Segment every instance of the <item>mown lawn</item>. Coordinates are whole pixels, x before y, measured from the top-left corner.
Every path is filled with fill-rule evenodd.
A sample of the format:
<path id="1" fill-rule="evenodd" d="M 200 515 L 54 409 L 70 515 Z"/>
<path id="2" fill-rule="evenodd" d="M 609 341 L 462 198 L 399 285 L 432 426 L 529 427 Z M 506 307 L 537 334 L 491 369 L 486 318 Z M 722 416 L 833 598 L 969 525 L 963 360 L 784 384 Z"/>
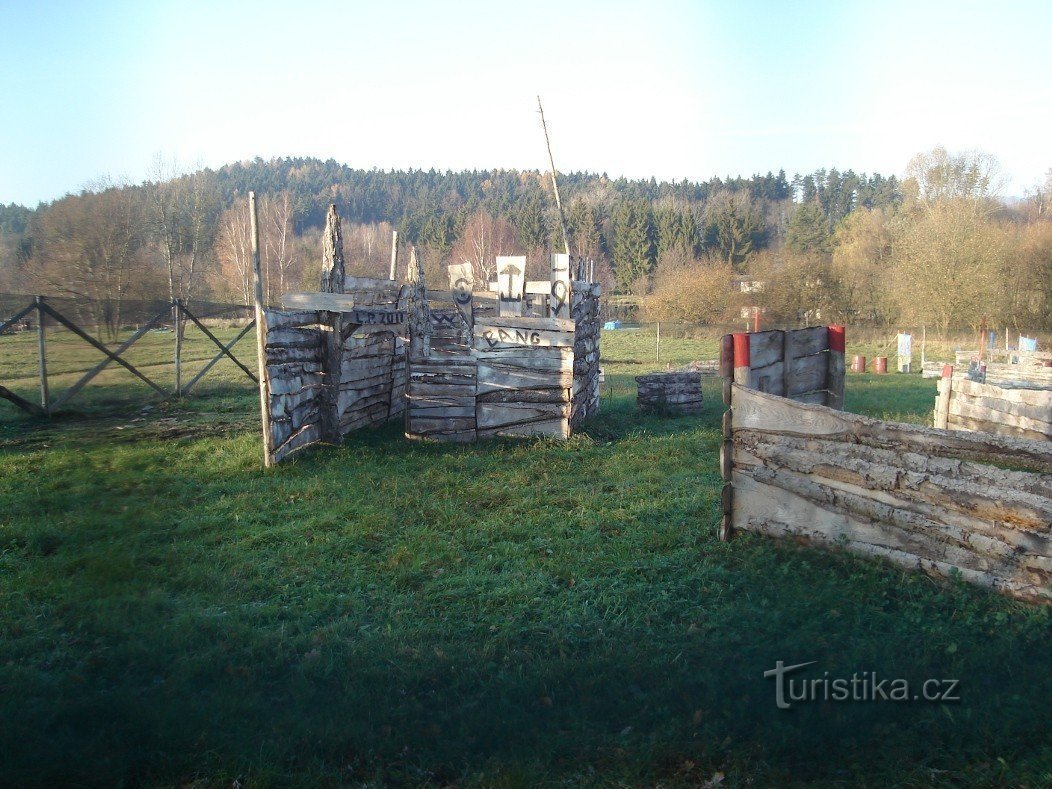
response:
<path id="1" fill-rule="evenodd" d="M 160 404 L 141 418 L 142 386 L 115 383 L 128 406 L 106 414 L 101 400 L 85 400 L 90 419 L 71 414 L 45 424 L 0 407 L 0 783 L 265 785 L 402 784 L 698 784 L 724 776 L 723 785 L 1048 785 L 1052 780 L 1052 648 L 1050 608 L 1029 607 L 962 584 L 932 580 L 885 565 L 744 535 L 725 545 L 715 539 L 720 482 L 716 464 L 721 406 L 714 382 L 706 383 L 706 412 L 692 419 L 640 416 L 630 375 L 653 368 L 645 336 L 611 332 L 602 339 L 607 374 L 602 414 L 569 442 L 511 441 L 459 446 L 407 443 L 396 426 L 361 433 L 266 472 L 261 467 L 253 388 L 233 375 L 181 404 Z M 809 703 L 776 710 L 773 681 L 761 676 L 777 662 L 818 661 L 809 675 L 958 679 L 959 703 Z M 915 376 L 850 376 L 849 409 L 925 422 L 934 402 L 934 383 Z M 715 355 L 714 338 L 662 345 L 672 364 Z"/>

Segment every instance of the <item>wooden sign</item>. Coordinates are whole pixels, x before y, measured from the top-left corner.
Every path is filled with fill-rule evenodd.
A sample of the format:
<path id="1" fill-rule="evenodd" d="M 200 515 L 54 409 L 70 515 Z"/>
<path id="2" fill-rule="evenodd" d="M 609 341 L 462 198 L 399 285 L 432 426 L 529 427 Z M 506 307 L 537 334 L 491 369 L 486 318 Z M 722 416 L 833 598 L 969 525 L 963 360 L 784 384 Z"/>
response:
<path id="1" fill-rule="evenodd" d="M 496 261 L 498 292 L 498 314 L 502 316 L 517 316 L 522 314 L 522 301 L 524 292 L 526 260 L 525 256 L 497 256 Z"/>
<path id="2" fill-rule="evenodd" d="M 361 325 L 363 330 L 384 331 L 395 331 L 405 323 L 407 314 L 405 310 L 386 308 L 376 308 L 360 307 L 351 310 L 348 317 L 349 322 Z"/>
<path id="3" fill-rule="evenodd" d="M 473 307 L 472 302 L 474 283 L 474 277 L 471 264 L 467 262 L 448 266 L 450 285 L 450 290 L 453 300 L 463 319 L 463 325 L 465 329 L 465 342 L 469 341 L 470 334 L 473 323 Z"/>
<path id="4" fill-rule="evenodd" d="M 570 255 L 561 253 L 553 253 L 551 256 L 549 310 L 550 316 L 556 318 L 570 318 Z"/>

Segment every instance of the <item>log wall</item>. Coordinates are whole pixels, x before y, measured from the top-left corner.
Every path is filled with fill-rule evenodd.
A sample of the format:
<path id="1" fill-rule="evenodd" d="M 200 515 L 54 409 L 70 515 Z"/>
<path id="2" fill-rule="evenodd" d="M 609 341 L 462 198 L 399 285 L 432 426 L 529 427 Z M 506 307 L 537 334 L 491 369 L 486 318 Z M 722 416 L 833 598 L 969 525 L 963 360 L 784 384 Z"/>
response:
<path id="1" fill-rule="evenodd" d="M 406 430 L 407 437 L 457 441 L 467 441 L 498 436 L 542 436 L 565 439 L 585 418 L 599 410 L 599 285 L 573 281 L 569 304 L 564 300 L 565 288 L 546 284 L 551 293 L 543 296 L 545 303 L 524 298 L 520 315 L 496 316 L 489 292 L 474 300 L 470 311 L 447 309 L 432 300 L 433 292 L 427 291 L 428 341 L 415 337 L 410 344 Z M 422 330 L 426 323 L 419 317 L 409 322 Z M 570 318 L 551 317 L 551 313 L 561 311 Z M 542 283 L 526 283 L 540 292 Z"/>
<path id="2" fill-rule="evenodd" d="M 652 373 L 635 377 L 637 388 L 637 406 L 644 410 L 678 414 L 689 414 L 701 412 L 703 402 L 701 388 L 701 378 L 703 374 L 699 371 L 673 371 Z"/>
<path id="3" fill-rule="evenodd" d="M 380 425 L 402 416 L 406 386 L 406 340 L 402 325 L 385 326 L 354 322 L 377 315 L 385 317 L 406 309 L 406 289 L 393 281 L 350 278 L 348 285 L 358 289 L 350 294 L 312 294 L 310 301 L 316 303 L 327 297 L 353 300 L 353 311 L 341 302 L 330 305 L 344 311 L 316 310 L 263 310 L 266 320 L 265 355 L 271 419 L 272 461 L 276 463 L 295 451 L 320 441 L 337 442 L 345 435 L 361 428 Z M 286 304 L 307 301 L 289 293 Z"/>
<path id="4" fill-rule="evenodd" d="M 759 391 L 786 397 L 797 401 L 841 408 L 843 404 L 845 373 L 844 363 L 845 343 L 844 326 L 832 325 L 790 330 L 781 330 L 725 335 L 721 348 L 721 375 L 737 384 Z"/>
<path id="5" fill-rule="evenodd" d="M 1052 388 L 1000 386 L 989 383 L 983 384 L 950 375 L 940 379 L 933 420 L 935 427 L 940 429 L 980 431 L 1037 440 L 1052 441 Z"/>
<path id="6" fill-rule="evenodd" d="M 888 560 L 903 566 L 945 576 L 955 575 L 1027 601 L 1052 603 L 1052 443 L 977 433 L 963 433 L 881 421 L 806 404 L 732 384 L 730 388 L 730 409 L 725 416 L 721 469 L 725 480 L 723 538 L 740 529 L 776 537 L 790 537 Z"/>
<path id="7" fill-rule="evenodd" d="M 600 404 L 600 335 L 602 322 L 600 312 L 600 286 L 596 283 L 576 281 L 571 283 L 570 316 L 575 324 L 573 374 L 573 386 L 571 400 L 570 429 L 575 430 L 588 417 L 598 412 Z"/>

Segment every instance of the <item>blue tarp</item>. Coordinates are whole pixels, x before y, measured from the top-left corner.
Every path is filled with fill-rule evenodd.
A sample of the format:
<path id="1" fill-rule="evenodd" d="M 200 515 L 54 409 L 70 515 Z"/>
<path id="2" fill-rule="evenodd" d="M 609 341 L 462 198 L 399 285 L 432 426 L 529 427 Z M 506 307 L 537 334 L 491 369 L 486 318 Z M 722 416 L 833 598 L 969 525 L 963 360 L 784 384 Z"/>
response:
<path id="1" fill-rule="evenodd" d="M 608 321 L 604 323 L 603 328 L 605 330 L 621 329 L 621 323 L 618 319 L 613 321 Z"/>

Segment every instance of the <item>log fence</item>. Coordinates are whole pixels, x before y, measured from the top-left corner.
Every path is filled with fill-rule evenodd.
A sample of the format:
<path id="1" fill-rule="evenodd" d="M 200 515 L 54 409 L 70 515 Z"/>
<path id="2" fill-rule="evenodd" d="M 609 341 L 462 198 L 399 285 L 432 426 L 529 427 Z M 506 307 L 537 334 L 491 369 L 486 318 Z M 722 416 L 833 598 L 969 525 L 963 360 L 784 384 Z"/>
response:
<path id="1" fill-rule="evenodd" d="M 0 335 L 35 329 L 37 337 L 37 377 L 39 384 L 38 402 L 32 402 L 14 392 L 10 387 L 0 384 L 0 397 L 32 416 L 49 417 L 69 404 L 97 376 L 113 364 L 122 367 L 162 399 L 186 396 L 224 357 L 230 360 L 255 383 L 256 375 L 233 354 L 233 347 L 255 327 L 255 320 L 250 320 L 231 341 L 224 343 L 203 323 L 208 319 L 250 309 L 240 305 L 205 305 L 208 310 L 198 315 L 197 306 L 192 312 L 181 299 L 150 303 L 145 310 L 140 309 L 138 325 L 134 332 L 112 349 L 98 339 L 75 317 L 70 316 L 71 308 L 54 306 L 56 302 L 78 306 L 74 300 L 37 296 L 24 298 L 32 300 L 0 323 Z M 52 383 L 53 371 L 49 376 L 47 328 L 49 324 L 63 328 L 89 348 L 102 354 L 103 359 L 85 371 L 76 381 L 60 392 L 54 392 Z M 126 353 L 151 331 L 170 325 L 174 328 L 173 352 L 174 380 L 171 388 L 160 383 L 126 358 Z M 184 357 L 184 328 L 190 322 L 219 350 L 184 386 L 182 380 Z M 8 296 L 4 301 L 5 307 L 12 301 Z"/>

